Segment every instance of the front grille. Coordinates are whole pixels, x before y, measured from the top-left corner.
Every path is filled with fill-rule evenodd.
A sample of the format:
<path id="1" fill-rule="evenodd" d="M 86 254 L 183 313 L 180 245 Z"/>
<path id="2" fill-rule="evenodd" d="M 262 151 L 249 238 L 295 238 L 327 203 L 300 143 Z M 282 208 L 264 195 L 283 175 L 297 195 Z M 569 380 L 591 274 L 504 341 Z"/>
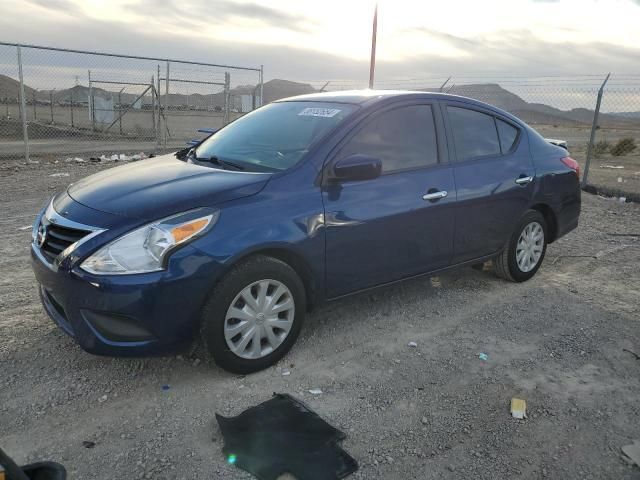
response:
<path id="1" fill-rule="evenodd" d="M 46 226 L 46 235 L 45 240 L 40 249 L 45 257 L 52 262 L 61 252 L 74 243 L 78 241 L 90 233 L 90 231 L 76 229 L 64 227 L 51 223 Z"/>

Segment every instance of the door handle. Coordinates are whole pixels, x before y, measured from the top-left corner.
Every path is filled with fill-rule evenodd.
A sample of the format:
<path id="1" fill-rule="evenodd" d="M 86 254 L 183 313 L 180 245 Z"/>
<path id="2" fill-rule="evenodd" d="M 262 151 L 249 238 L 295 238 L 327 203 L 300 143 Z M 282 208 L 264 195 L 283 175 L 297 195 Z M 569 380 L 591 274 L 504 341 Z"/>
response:
<path id="1" fill-rule="evenodd" d="M 435 191 L 437 192 L 428 193 L 422 196 L 423 200 L 429 201 L 436 200 L 446 197 L 449 193 L 446 191 Z"/>
<path id="2" fill-rule="evenodd" d="M 526 185 L 532 182 L 534 177 L 532 176 L 521 176 L 515 180 L 515 183 L 519 185 Z"/>

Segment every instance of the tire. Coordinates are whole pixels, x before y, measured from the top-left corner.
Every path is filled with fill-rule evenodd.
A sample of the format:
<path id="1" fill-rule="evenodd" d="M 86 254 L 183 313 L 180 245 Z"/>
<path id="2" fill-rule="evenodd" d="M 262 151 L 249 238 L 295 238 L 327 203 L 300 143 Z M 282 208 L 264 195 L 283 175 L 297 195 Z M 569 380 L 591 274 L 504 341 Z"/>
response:
<path id="1" fill-rule="evenodd" d="M 203 342 L 209 353 L 220 367 L 232 373 L 247 374 L 264 369 L 274 364 L 288 352 L 297 339 L 304 321 L 306 310 L 306 296 L 304 286 L 299 276 L 288 264 L 272 257 L 257 255 L 242 262 L 227 273 L 214 289 L 203 310 L 201 331 Z M 290 305 L 287 300 L 293 301 L 293 311 L 289 308 L 284 312 L 273 313 L 269 304 L 273 305 L 276 310 Z M 273 326 L 290 324 L 288 330 Z M 258 342 L 253 341 L 262 335 L 266 336 Z M 259 303 L 244 302 L 245 298 Z M 242 316 L 235 319 L 234 313 Z M 260 310 L 268 313 L 257 314 Z M 236 351 L 232 350 L 232 345 L 236 346 Z M 267 292 L 260 297 L 262 291 Z M 272 333 L 267 335 L 267 329 Z M 250 341 L 244 339 L 250 336 Z"/>
<path id="2" fill-rule="evenodd" d="M 547 226 L 544 218 L 542 214 L 535 210 L 527 210 L 518 223 L 507 244 L 501 253 L 494 259 L 496 274 L 503 279 L 515 282 L 523 282 L 533 277 L 540 267 L 544 259 L 547 246 Z M 521 236 L 527 227 L 533 226 L 531 231 L 536 231 L 535 224 L 537 223 L 541 228 L 542 232 L 541 245 L 534 245 L 541 248 L 540 255 L 535 265 L 531 266 L 529 260 L 524 260 L 529 263 L 528 268 L 521 268 L 518 259 L 518 243 Z"/>

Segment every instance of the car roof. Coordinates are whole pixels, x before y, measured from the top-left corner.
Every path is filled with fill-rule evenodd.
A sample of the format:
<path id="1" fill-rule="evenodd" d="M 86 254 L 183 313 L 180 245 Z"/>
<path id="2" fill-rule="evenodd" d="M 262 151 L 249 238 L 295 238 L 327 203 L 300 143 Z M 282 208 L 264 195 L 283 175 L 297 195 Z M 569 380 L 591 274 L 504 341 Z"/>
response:
<path id="1" fill-rule="evenodd" d="M 492 110 L 517 122 L 517 123 L 524 124 L 521 120 L 509 113 L 493 105 L 468 97 L 437 92 L 423 91 L 395 90 L 379 90 L 364 89 L 360 90 L 354 90 L 305 94 L 281 99 L 276 102 L 289 102 L 296 101 L 313 102 L 344 103 L 362 105 L 371 105 L 386 100 L 397 99 L 395 100 L 410 99 L 413 97 L 431 98 L 441 100 L 448 100 L 462 102 Z"/>
<path id="2" fill-rule="evenodd" d="M 391 90 L 379 90 L 363 89 L 361 90 L 353 90 L 333 92 L 323 92 L 300 95 L 277 100 L 278 102 L 297 101 L 310 101 L 325 102 L 348 103 L 358 104 L 371 103 L 392 97 L 397 98 L 405 97 L 410 98 L 416 96 L 427 96 L 442 99 L 460 100 L 461 99 L 470 100 L 474 103 L 483 103 L 466 97 L 427 91 Z"/>

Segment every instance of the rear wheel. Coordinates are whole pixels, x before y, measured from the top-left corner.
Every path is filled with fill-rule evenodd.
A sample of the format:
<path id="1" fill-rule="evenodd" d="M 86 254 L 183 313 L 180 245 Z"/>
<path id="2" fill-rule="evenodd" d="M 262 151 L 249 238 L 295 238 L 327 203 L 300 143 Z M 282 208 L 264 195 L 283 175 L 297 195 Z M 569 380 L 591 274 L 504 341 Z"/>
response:
<path id="1" fill-rule="evenodd" d="M 244 374 L 254 372 L 268 367 L 284 356 L 298 337 L 304 319 L 306 308 L 304 287 L 298 275 L 289 265 L 272 257 L 256 256 L 240 264 L 229 272 L 214 290 L 203 311 L 202 332 L 204 342 L 209 352 L 219 366 L 231 372 Z"/>
<path id="2" fill-rule="evenodd" d="M 496 272 L 500 277 L 510 281 L 523 282 L 533 277 L 539 268 L 545 256 L 547 244 L 547 228 L 545 220 L 542 214 L 535 210 L 528 210 L 519 222 L 504 249 L 495 259 Z"/>

